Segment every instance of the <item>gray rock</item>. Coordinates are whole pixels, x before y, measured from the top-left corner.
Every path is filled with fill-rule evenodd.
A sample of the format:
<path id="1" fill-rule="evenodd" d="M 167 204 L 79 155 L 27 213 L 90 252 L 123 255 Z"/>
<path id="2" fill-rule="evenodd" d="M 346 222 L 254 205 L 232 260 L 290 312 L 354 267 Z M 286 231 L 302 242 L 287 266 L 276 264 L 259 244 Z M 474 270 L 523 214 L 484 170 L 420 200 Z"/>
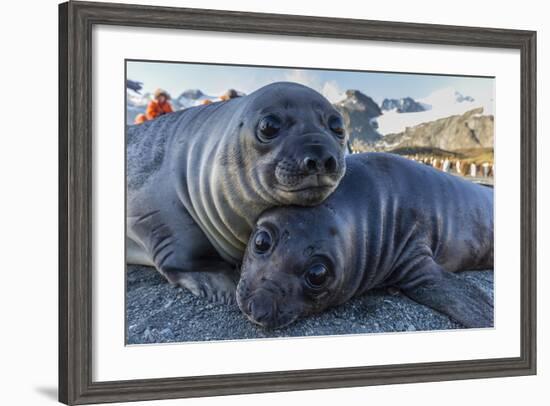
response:
<path id="1" fill-rule="evenodd" d="M 357 90 L 347 90 L 345 98 L 334 105 L 340 112 L 343 115 L 349 134 L 352 144 L 355 140 L 359 140 L 368 144 L 381 140 L 382 136 L 378 133 L 375 118 L 381 115 L 382 111 L 376 102 L 368 96 Z"/>
<path id="2" fill-rule="evenodd" d="M 406 97 L 399 99 L 384 99 L 381 105 L 381 110 L 384 111 L 396 110 L 399 113 L 404 113 L 424 111 L 428 109 L 422 104 L 410 97 Z"/>
<path id="3" fill-rule="evenodd" d="M 455 115 L 420 124 L 415 126 L 406 128 L 406 130 L 400 133 L 386 135 L 375 147 L 384 149 L 387 145 L 391 145 L 391 149 L 396 149 L 410 147 L 425 147 L 436 148 L 449 151 L 454 151 L 474 148 L 493 148 L 494 144 L 494 116 L 490 115 L 482 115 L 484 108 L 477 108 L 460 115 Z"/>

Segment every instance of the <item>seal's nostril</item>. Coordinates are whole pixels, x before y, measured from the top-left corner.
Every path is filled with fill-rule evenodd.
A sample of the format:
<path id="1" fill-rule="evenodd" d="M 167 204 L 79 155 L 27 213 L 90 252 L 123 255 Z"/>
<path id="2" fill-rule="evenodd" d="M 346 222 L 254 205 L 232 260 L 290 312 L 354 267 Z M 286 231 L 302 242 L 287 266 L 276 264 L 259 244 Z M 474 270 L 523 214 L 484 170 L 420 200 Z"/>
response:
<path id="1" fill-rule="evenodd" d="M 271 318 L 273 314 L 273 302 L 270 298 L 264 297 L 256 297 L 251 299 L 248 305 L 249 314 L 255 321 L 260 322 L 264 321 Z"/>
<path id="2" fill-rule="evenodd" d="M 324 164 L 326 172 L 329 173 L 331 173 L 336 172 L 337 168 L 337 162 L 335 158 L 331 156 L 330 157 L 326 159 Z"/>
<path id="3" fill-rule="evenodd" d="M 303 161 L 304 166 L 307 171 L 309 172 L 313 172 L 317 170 L 318 165 L 316 160 L 312 158 L 308 157 L 306 157 Z"/>

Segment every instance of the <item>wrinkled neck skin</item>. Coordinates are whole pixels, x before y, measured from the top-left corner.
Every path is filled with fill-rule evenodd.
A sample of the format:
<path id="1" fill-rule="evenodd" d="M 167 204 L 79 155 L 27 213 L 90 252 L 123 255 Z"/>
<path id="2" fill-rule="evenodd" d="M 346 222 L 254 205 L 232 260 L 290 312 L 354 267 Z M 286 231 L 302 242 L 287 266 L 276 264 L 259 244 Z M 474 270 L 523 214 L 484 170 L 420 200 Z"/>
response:
<path id="1" fill-rule="evenodd" d="M 406 269 L 404 258 L 408 258 L 417 247 L 415 245 L 409 244 L 414 233 L 414 229 L 409 230 L 402 238 L 396 238 L 397 227 L 395 215 L 378 215 L 369 210 L 350 220 L 347 236 L 350 240 L 345 244 L 348 248 L 346 256 L 348 260 L 344 272 L 344 280 L 342 284 L 341 293 L 336 304 L 344 303 L 353 297 L 362 295 L 373 289 L 391 286 Z M 389 203 L 381 201 L 381 206 Z"/>
<path id="2" fill-rule="evenodd" d="M 210 105 L 184 124 L 193 128 L 187 128 L 175 142 L 188 143 L 187 154 L 175 158 L 174 169 L 180 171 L 181 182 L 178 186 L 177 194 L 183 204 L 207 236 L 216 249 L 225 260 L 234 264 L 240 263 L 250 234 L 253 230 L 254 222 L 261 212 L 278 204 L 271 191 L 260 182 L 259 175 L 261 171 L 249 144 L 251 140 L 244 133 L 244 112 L 249 101 L 242 99 L 234 99 L 219 105 Z M 210 126 L 208 132 L 201 132 L 202 123 L 207 120 Z M 219 123 L 215 130 L 212 134 L 212 123 Z"/>
<path id="3" fill-rule="evenodd" d="M 345 198 L 338 207 L 341 227 L 347 231 L 340 236 L 342 237 L 338 243 L 339 248 L 338 251 L 343 253 L 342 257 L 343 267 L 342 273 L 343 277 L 338 289 L 338 294 L 333 295 L 334 301 L 331 306 L 339 305 L 348 301 L 352 298 L 361 294 L 375 287 L 379 280 L 378 274 L 387 273 L 382 268 L 385 264 L 381 263 L 380 257 L 367 254 L 369 248 L 380 249 L 381 245 L 380 239 L 375 240 L 364 230 L 368 230 L 369 220 L 371 220 L 373 227 L 377 226 L 374 218 L 370 218 L 369 213 L 365 210 L 361 210 L 358 214 L 358 210 L 347 206 L 351 200 Z"/>
<path id="4" fill-rule="evenodd" d="M 410 244 L 416 227 L 405 227 L 398 194 L 392 192 L 377 171 L 365 170 L 349 164 L 347 173 L 338 191 L 329 198 L 326 203 L 334 207 L 342 233 L 342 238 L 338 243 L 339 251 L 344 253 L 343 258 L 344 265 L 343 276 L 339 294 L 335 295 L 336 301 L 333 305 L 341 304 L 372 289 L 383 287 L 392 283 L 395 276 L 403 267 L 402 258 L 409 257 L 409 251 L 416 249 L 414 245 Z M 358 187 L 353 179 L 360 179 L 364 187 Z M 357 202 L 363 202 L 358 207 Z"/>

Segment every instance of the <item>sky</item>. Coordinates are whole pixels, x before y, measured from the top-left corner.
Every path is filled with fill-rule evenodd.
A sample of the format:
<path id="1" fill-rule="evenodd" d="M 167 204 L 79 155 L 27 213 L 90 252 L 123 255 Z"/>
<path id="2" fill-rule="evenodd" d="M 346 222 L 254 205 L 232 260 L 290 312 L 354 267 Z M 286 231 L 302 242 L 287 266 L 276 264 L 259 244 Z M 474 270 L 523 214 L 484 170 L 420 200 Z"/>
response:
<path id="1" fill-rule="evenodd" d="M 230 87 L 248 94 L 260 87 L 276 81 L 291 81 L 308 85 L 321 93 L 333 103 L 343 99 L 346 89 L 357 89 L 373 98 L 379 104 L 385 98 L 400 98 L 408 96 L 417 100 L 421 100 L 442 89 L 451 88 L 479 100 L 484 100 L 483 104 L 492 103 L 494 79 L 488 78 L 415 74 L 323 70 L 317 69 L 270 68 L 260 67 L 161 62 L 127 61 L 127 78 L 143 82 L 143 92 L 153 92 L 157 87 L 168 91 L 175 98 L 186 89 L 199 89 L 209 96 L 220 96 Z"/>

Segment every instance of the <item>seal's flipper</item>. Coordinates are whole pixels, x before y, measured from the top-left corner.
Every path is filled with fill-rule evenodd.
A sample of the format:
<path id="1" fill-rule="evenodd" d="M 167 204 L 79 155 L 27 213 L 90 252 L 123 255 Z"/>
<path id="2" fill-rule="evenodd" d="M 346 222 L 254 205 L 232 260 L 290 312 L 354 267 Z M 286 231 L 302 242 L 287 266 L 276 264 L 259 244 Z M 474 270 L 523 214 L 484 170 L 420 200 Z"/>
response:
<path id="1" fill-rule="evenodd" d="M 140 244 L 128 237 L 126 239 L 126 263 L 129 264 L 143 265 L 150 266 L 154 266 L 154 264 L 149 257 L 146 251 Z"/>
<path id="2" fill-rule="evenodd" d="M 128 239 L 127 252 L 127 259 L 128 263 L 153 264 L 160 273 L 170 280 L 168 273 L 175 271 L 195 271 L 199 258 L 208 258 L 206 262 L 222 263 L 221 258 L 203 232 L 197 225 L 185 209 L 181 209 L 174 213 L 157 210 L 145 211 L 140 215 L 127 218 Z"/>
<path id="3" fill-rule="evenodd" d="M 175 219 L 172 223 L 168 221 L 169 215 L 159 210 L 146 211 L 140 215 L 127 218 L 128 240 L 134 243 L 128 244 L 127 259 L 130 263 L 144 263 L 148 260 L 161 274 L 167 277 L 166 270 L 169 269 L 179 268 L 183 270 L 188 259 L 187 250 L 184 241 L 189 233 L 189 226 L 184 223 L 181 216 Z M 178 233 L 174 230 L 182 230 Z M 141 248 L 140 252 L 135 248 Z"/>
<path id="4" fill-rule="evenodd" d="M 236 303 L 236 289 L 239 275 L 237 271 L 231 268 L 228 264 L 220 262 L 214 262 L 197 267 L 193 267 L 197 271 L 166 270 L 166 278 L 173 284 L 177 284 L 187 289 L 196 296 L 204 298 L 213 303 L 232 304 Z"/>
<path id="5" fill-rule="evenodd" d="M 468 328 L 492 327 L 494 323 L 493 318 L 493 304 L 491 298 L 473 283 L 460 278 L 454 273 L 446 271 L 429 257 L 418 264 L 401 287 L 404 293 L 413 300 L 447 315 Z"/>
<path id="6" fill-rule="evenodd" d="M 205 235 L 186 211 L 181 210 L 176 213 L 167 213 L 160 210 L 152 210 L 144 213 L 139 216 L 128 217 L 128 238 L 133 241 L 128 245 L 128 260 L 144 263 L 150 262 L 170 283 L 181 286 L 189 290 L 195 295 L 216 303 L 235 304 L 235 294 L 239 273 L 221 258 L 214 249 Z"/>

